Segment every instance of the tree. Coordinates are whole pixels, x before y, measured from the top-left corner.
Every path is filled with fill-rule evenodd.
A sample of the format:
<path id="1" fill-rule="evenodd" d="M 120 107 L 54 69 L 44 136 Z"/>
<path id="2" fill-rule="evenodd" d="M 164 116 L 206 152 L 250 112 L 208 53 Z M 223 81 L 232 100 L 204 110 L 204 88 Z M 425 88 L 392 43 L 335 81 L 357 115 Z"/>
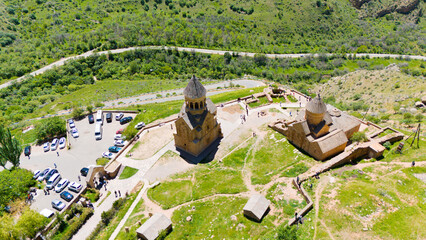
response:
<path id="1" fill-rule="evenodd" d="M 22 152 L 22 148 L 18 140 L 12 136 L 9 129 L 4 127 L 0 124 L 0 165 L 4 168 L 6 169 L 5 165 L 8 162 L 12 163 L 14 167 L 19 167 L 20 161 L 20 156 Z"/>
<path id="2" fill-rule="evenodd" d="M 34 238 L 38 231 L 42 229 L 47 224 L 49 220 L 37 212 L 33 210 L 28 207 L 26 207 L 16 224 L 15 227 L 23 238 Z M 14 236 L 17 237 L 19 236 Z"/>
<path id="3" fill-rule="evenodd" d="M 48 118 L 38 123 L 35 130 L 36 132 L 36 136 L 39 141 L 40 142 L 46 139 L 61 135 L 66 133 L 66 124 L 65 120 L 57 116 L 56 117 Z"/>
<path id="4" fill-rule="evenodd" d="M 80 119 L 82 116 L 84 112 L 84 110 L 82 108 L 78 107 L 74 107 L 72 114 L 72 117 L 76 119 Z"/>
<path id="5" fill-rule="evenodd" d="M 93 112 L 93 106 L 92 105 L 88 105 L 86 108 L 86 109 L 89 114 Z"/>

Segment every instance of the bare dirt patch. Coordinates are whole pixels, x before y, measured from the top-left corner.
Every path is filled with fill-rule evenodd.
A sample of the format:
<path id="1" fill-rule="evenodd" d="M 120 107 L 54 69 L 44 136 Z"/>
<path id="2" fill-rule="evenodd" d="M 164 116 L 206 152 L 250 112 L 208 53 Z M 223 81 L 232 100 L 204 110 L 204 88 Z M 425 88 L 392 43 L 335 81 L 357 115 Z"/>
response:
<path id="1" fill-rule="evenodd" d="M 162 148 L 173 139 L 173 130 L 170 126 L 170 124 L 164 126 L 150 131 L 143 135 L 139 140 L 140 144 L 137 148 L 133 150 L 131 158 L 135 159 L 140 160 L 146 159 L 152 156 L 158 151 Z"/>
<path id="2" fill-rule="evenodd" d="M 149 171 L 145 174 L 144 178 L 151 182 L 163 180 L 174 174 L 186 171 L 195 166 L 195 165 L 187 162 L 174 152 L 168 151 L 161 157 Z"/>

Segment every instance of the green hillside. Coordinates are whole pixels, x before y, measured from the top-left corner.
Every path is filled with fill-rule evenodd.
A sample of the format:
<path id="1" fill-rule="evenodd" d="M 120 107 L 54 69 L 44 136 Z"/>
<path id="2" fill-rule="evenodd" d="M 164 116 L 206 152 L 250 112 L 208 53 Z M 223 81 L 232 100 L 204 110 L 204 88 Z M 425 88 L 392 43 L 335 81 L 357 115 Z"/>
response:
<path id="1" fill-rule="evenodd" d="M 286 1 L 282 0 L 234 1 L 217 0 L 213 1 L 199 0 L 150 0 L 130 1 L 114 0 L 110 1 L 92 0 L 79 1 L 43 0 L 0 0 L 0 79 L 10 79 L 27 73 L 63 57 L 80 53 L 96 48 L 104 50 L 131 46 L 152 45 L 168 45 L 278 53 L 331 52 L 357 52 L 392 53 L 425 55 L 425 25 L 422 10 L 426 5 L 425 1 L 371 1 L 356 8 L 358 0 L 298 0 Z M 412 2 L 417 3 L 409 8 L 403 7 Z M 385 14 L 379 11 L 391 7 Z M 401 9 L 408 11 L 403 13 Z"/>

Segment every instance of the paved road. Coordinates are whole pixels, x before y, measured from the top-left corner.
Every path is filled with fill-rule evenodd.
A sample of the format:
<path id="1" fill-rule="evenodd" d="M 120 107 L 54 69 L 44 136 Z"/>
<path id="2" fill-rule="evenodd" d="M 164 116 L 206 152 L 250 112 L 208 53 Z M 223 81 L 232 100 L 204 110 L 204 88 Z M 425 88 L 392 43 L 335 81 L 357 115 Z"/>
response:
<path id="1" fill-rule="evenodd" d="M 92 50 L 76 56 L 72 56 L 65 58 L 63 58 L 44 67 L 28 74 L 28 75 L 35 76 L 55 67 L 63 65 L 66 61 L 83 57 L 87 57 L 96 54 L 120 53 L 133 50 L 140 49 L 152 49 L 171 48 L 176 49 L 179 51 L 187 51 L 200 53 L 213 54 L 223 55 L 227 52 L 233 52 L 237 53 L 241 56 L 245 56 L 252 57 L 258 53 L 242 52 L 216 50 L 193 48 L 182 47 L 166 46 L 145 46 L 141 47 L 133 47 L 118 49 L 96 52 Z M 360 57 L 369 55 L 372 58 L 386 58 L 384 57 L 396 58 L 400 57 L 407 58 L 422 60 L 426 61 L 426 56 L 412 55 L 385 54 L 375 54 L 359 53 L 355 55 Z M 309 56 L 317 57 L 321 54 L 314 54 L 307 53 L 303 54 L 265 54 L 269 58 L 299 58 Z M 25 79 L 26 75 L 0 85 L 0 89 L 5 88 L 9 86 L 15 81 L 19 82 Z M 329 56 L 335 53 L 326 53 L 325 55 Z M 345 54 L 348 55 L 354 55 L 352 54 Z"/>

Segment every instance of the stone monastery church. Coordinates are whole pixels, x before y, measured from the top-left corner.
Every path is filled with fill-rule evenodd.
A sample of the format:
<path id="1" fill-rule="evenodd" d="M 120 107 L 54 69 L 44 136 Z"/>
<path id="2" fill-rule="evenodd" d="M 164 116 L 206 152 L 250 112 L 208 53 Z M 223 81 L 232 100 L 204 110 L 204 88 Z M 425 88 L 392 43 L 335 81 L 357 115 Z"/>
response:
<path id="1" fill-rule="evenodd" d="M 198 80 L 195 76 L 193 76 L 184 90 L 184 95 L 185 101 L 178 116 L 178 118 L 175 123 L 177 132 L 174 135 L 175 145 L 178 150 L 185 154 L 189 154 L 194 157 L 198 157 L 203 156 L 209 153 L 211 149 L 209 147 L 223 136 L 220 125 L 217 121 L 216 117 L 217 111 L 216 107 L 210 99 L 206 97 L 206 89 Z"/>

